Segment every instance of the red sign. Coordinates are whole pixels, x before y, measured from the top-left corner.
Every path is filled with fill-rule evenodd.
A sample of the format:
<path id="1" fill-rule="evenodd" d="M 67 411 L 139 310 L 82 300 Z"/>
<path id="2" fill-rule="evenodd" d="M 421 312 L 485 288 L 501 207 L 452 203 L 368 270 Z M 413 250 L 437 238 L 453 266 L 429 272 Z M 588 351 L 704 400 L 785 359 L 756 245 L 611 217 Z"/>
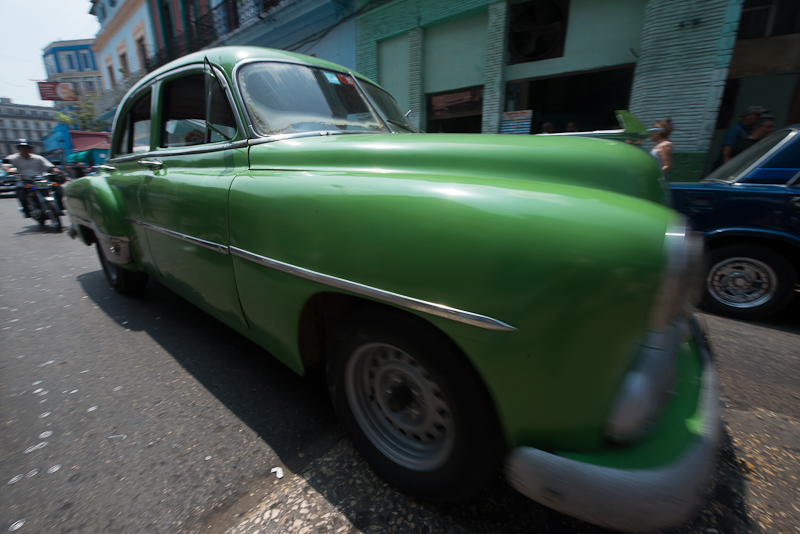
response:
<path id="1" fill-rule="evenodd" d="M 64 82 L 38 82 L 41 100 L 64 101 L 73 101 L 78 100 L 72 83 Z"/>

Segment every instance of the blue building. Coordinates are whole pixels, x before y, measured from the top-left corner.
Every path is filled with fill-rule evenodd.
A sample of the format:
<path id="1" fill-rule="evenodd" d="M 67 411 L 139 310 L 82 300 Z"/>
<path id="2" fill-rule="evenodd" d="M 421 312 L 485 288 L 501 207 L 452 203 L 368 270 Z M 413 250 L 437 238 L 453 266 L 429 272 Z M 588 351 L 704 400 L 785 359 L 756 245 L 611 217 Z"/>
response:
<path id="1" fill-rule="evenodd" d="M 84 39 L 82 40 L 56 41 L 48 45 L 44 50 L 43 57 L 49 82 L 67 82 L 71 83 L 76 96 L 83 94 L 96 92 L 102 90 L 102 78 L 96 57 L 91 47 L 94 43 L 94 39 Z M 55 106 L 56 111 L 67 113 L 73 110 L 73 103 L 68 100 L 56 100 Z M 73 126 L 74 130 L 79 127 Z"/>

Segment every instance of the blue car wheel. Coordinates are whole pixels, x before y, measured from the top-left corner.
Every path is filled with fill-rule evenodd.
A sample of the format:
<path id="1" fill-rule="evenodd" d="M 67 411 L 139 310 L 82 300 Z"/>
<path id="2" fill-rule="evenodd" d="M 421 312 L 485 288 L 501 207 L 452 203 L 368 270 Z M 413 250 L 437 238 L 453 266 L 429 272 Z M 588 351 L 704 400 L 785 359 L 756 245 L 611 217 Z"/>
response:
<path id="1" fill-rule="evenodd" d="M 705 307 L 712 312 L 727 316 L 745 319 L 755 319 L 775 313 L 787 305 L 792 298 L 795 281 L 794 271 L 789 263 L 783 256 L 772 250 L 765 247 L 750 245 L 735 245 L 720 248 L 712 251 L 709 271 L 706 280 Z"/>

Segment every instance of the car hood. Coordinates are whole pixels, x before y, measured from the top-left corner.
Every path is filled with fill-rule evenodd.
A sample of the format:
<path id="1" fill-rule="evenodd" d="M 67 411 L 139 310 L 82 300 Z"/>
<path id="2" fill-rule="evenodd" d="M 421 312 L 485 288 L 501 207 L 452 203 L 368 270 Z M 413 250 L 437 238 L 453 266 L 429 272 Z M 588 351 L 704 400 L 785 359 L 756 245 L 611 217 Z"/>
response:
<path id="1" fill-rule="evenodd" d="M 347 134 L 298 137 L 257 144 L 250 148 L 250 169 L 309 171 L 334 170 L 352 172 L 451 178 L 455 181 L 463 178 L 485 180 L 515 180 L 533 182 L 547 182 L 598 189 L 628 195 L 661 204 L 668 204 L 668 190 L 655 160 L 645 151 L 625 143 L 604 139 L 557 136 L 490 135 L 478 134 L 388 134 L 358 135 Z"/>

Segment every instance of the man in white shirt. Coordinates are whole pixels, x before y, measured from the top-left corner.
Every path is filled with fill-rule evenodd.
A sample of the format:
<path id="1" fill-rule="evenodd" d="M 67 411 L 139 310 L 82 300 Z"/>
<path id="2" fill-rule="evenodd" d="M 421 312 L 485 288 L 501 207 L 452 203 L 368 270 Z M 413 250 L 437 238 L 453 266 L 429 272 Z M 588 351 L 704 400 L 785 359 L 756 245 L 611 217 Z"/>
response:
<path id="1" fill-rule="evenodd" d="M 32 146 L 28 143 L 26 139 L 18 139 L 15 144 L 18 152 L 6 158 L 8 164 L 15 167 L 18 174 L 18 179 L 16 187 L 17 196 L 21 205 L 25 217 L 30 217 L 27 204 L 24 200 L 25 195 L 24 182 L 44 173 L 50 172 L 61 174 L 61 171 L 44 157 L 33 153 Z M 61 186 L 57 185 L 54 189 L 57 209 L 61 212 L 63 211 L 62 197 L 63 193 Z"/>

